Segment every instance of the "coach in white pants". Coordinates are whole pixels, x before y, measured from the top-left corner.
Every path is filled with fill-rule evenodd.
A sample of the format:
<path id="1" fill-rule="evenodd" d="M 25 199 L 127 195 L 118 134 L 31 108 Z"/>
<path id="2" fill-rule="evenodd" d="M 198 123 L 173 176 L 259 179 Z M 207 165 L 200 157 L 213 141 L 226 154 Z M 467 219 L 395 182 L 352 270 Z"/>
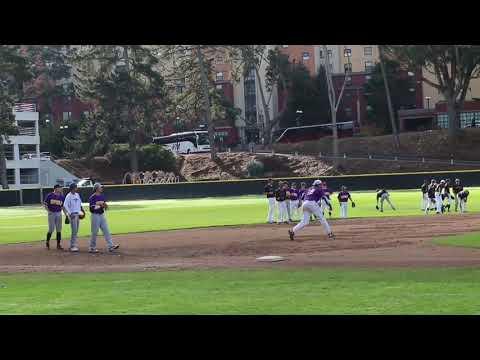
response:
<path id="1" fill-rule="evenodd" d="M 64 209 L 69 219 L 71 228 L 70 252 L 78 252 L 77 240 L 79 228 L 79 216 L 82 211 L 81 202 L 82 202 L 80 196 L 77 192 L 77 184 L 71 184 L 69 188 L 70 192 L 66 195 L 64 203 Z"/>

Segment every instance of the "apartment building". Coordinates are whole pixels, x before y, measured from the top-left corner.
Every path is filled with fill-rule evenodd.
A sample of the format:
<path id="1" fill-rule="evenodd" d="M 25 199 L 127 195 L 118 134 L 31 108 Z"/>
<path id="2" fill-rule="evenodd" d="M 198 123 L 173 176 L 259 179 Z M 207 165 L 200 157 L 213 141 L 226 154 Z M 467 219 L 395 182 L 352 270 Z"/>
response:
<path id="1" fill-rule="evenodd" d="M 40 170 L 40 142 L 38 122 L 39 116 L 35 104 L 17 104 L 14 109 L 15 122 L 19 130 L 19 135 L 9 137 L 9 143 L 5 144 L 5 149 L 7 169 L 7 176 L 9 187 L 13 189 L 34 188 L 39 187 L 40 183 L 39 174 Z"/>

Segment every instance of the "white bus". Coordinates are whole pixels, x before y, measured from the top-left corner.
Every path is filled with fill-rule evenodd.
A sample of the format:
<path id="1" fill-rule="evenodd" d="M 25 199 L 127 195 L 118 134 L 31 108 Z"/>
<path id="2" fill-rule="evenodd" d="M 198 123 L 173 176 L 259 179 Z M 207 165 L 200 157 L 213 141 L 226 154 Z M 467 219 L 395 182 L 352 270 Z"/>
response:
<path id="1" fill-rule="evenodd" d="M 210 145 L 207 131 L 191 131 L 189 132 L 175 133 L 167 136 L 155 137 L 153 139 L 153 143 L 163 145 L 173 152 L 180 154 L 186 154 L 204 152 L 210 152 Z"/>

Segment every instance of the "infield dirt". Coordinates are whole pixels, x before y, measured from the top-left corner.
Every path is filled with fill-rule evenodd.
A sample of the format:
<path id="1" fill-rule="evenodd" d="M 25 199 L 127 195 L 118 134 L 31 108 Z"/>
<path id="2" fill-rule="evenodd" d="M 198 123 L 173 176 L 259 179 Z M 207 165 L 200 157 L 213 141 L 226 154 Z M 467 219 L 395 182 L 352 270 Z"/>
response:
<path id="1" fill-rule="evenodd" d="M 336 236 L 335 240 L 327 239 L 320 224 L 309 226 L 296 235 L 296 241 L 290 241 L 287 232 L 289 225 L 266 225 L 209 228 L 142 233 L 114 236 L 114 240 L 122 246 L 117 253 L 108 253 L 104 250 L 105 244 L 102 237 L 96 240 L 102 253 L 92 254 L 87 253 L 88 239 L 80 239 L 80 253 L 71 253 L 67 251 L 45 250 L 43 242 L 4 245 L 0 245 L 0 272 L 90 272 L 225 268 L 246 269 L 250 268 L 275 267 L 289 268 L 294 267 L 415 267 L 480 266 L 480 249 L 440 246 L 432 243 L 432 238 L 436 237 L 466 233 L 480 230 L 480 214 L 459 216 L 433 216 L 347 219 L 330 221 Z M 255 258 L 267 255 L 285 256 L 286 261 L 271 263 L 258 262 Z M 69 242 L 64 240 L 64 248 Z"/>

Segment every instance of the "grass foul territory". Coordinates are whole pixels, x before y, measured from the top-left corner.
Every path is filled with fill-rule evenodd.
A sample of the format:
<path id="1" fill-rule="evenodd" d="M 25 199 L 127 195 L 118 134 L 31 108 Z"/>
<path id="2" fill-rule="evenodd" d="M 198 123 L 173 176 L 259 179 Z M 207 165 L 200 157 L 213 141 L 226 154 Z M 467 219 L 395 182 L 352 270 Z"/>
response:
<path id="1" fill-rule="evenodd" d="M 365 270 L 325 269 L 232 271 L 234 270 L 128 273 L 4 274 L 0 274 L 0 314 L 254 314 L 458 314 L 480 314 L 480 306 L 478 300 L 480 296 L 480 269 L 458 269 L 439 268 L 435 269 L 399 270 Z"/>
<path id="2" fill-rule="evenodd" d="M 267 203 L 265 198 L 261 195 L 226 198 L 213 198 L 169 200 L 132 201 L 111 203 L 107 215 L 110 228 L 113 234 L 121 234 L 176 229 L 230 225 L 257 224 L 266 222 L 267 210 Z M 21 207 L 0 208 L 0 244 L 39 241 L 44 239 L 47 229 L 47 220 L 46 211 L 40 206 L 27 206 Z M 375 209 L 376 197 L 374 192 L 353 192 L 352 196 L 357 208 L 349 208 L 349 217 L 407 216 L 424 214 L 420 211 L 421 201 L 421 193 L 417 190 L 411 191 L 391 191 L 391 200 L 398 210 L 394 211 L 385 203 L 385 213 L 380 213 Z M 468 209 L 471 213 L 480 211 L 480 204 L 476 199 L 479 188 L 470 188 L 471 194 L 469 200 Z M 79 236 L 88 236 L 90 232 L 90 213 L 85 220 L 81 220 Z M 339 208 L 335 193 L 333 200 L 334 210 L 331 218 L 339 217 Z M 70 235 L 70 225 L 64 225 L 63 238 L 67 239 Z M 453 213 L 447 216 L 462 216 Z M 89 209 L 85 203 L 84 208 Z"/>

